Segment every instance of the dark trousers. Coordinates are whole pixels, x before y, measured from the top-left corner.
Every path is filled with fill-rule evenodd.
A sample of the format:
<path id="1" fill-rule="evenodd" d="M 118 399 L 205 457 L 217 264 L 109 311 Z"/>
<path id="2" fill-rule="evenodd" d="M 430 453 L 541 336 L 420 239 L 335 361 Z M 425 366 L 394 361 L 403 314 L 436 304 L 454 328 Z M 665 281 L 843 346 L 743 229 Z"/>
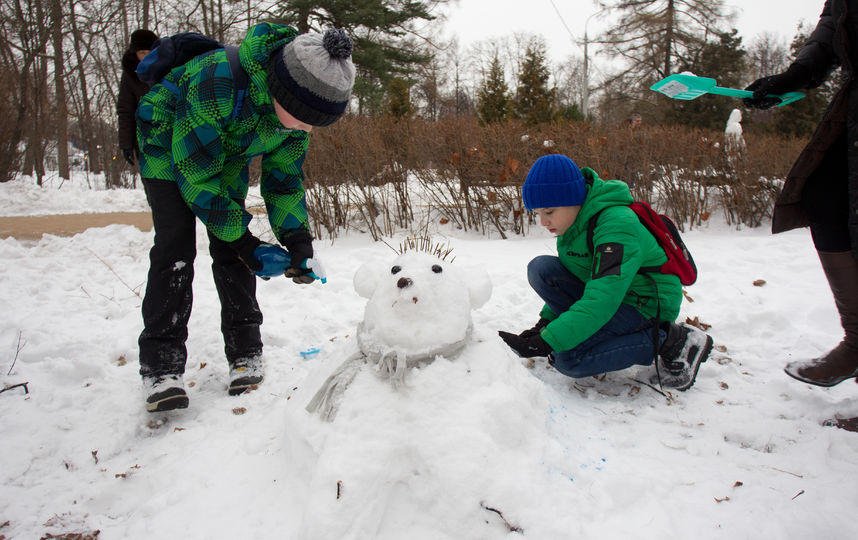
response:
<path id="1" fill-rule="evenodd" d="M 553 365 L 560 372 L 575 379 L 623 369 L 636 365 L 650 365 L 653 360 L 653 324 L 633 307 L 627 304 L 621 304 L 618 310 L 604 326 L 573 349 L 552 352 Z M 585 284 L 563 266 L 558 257 L 543 255 L 535 258 L 528 264 L 528 280 L 531 286 L 556 315 L 566 311 L 583 296 Z M 660 345 L 665 337 L 664 331 L 659 329 Z"/>
<path id="2" fill-rule="evenodd" d="M 150 251 L 150 266 L 142 310 L 144 329 L 138 340 L 140 352 L 140 372 L 144 377 L 183 373 L 187 357 L 186 342 L 193 298 L 192 287 L 196 249 L 196 218 L 183 199 L 176 183 L 172 181 L 143 178 L 147 199 L 151 207 L 155 234 L 153 246 Z M 237 359 L 260 355 L 262 351 L 260 328 L 263 318 L 256 299 L 256 277 L 228 244 L 209 233 L 212 271 L 221 306 L 221 326 L 227 359 L 231 364 Z"/>
<path id="3" fill-rule="evenodd" d="M 847 150 L 847 138 L 845 130 L 828 150 L 824 161 L 808 180 L 802 192 L 801 204 L 808 217 L 812 239 L 817 251 L 830 252 L 843 252 L 852 250 L 848 221 L 850 212 L 848 187 Z"/>

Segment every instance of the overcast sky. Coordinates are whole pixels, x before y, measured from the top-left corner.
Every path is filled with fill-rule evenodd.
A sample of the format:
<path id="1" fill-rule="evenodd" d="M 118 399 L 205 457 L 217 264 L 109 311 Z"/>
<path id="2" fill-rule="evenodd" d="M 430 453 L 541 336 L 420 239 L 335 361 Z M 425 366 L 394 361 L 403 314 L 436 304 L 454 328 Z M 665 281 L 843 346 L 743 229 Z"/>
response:
<path id="1" fill-rule="evenodd" d="M 549 57 L 558 62 L 570 54 L 583 55 L 582 48 L 574 43 L 572 37 L 579 41 L 584 38 L 585 20 L 598 10 L 592 0 L 552 0 L 534 0 L 457 0 L 447 8 L 448 20 L 445 25 L 448 35 L 458 35 L 460 44 L 464 48 L 474 42 L 496 37 L 505 37 L 517 32 L 541 34 L 548 41 Z M 815 25 L 825 0 L 729 0 L 726 5 L 738 12 L 734 24 L 747 45 L 757 35 L 767 32 L 781 36 L 787 43 L 792 39 L 798 23 L 802 20 L 811 25 Z M 589 37 L 593 38 L 605 24 L 594 16 L 587 26 Z"/>

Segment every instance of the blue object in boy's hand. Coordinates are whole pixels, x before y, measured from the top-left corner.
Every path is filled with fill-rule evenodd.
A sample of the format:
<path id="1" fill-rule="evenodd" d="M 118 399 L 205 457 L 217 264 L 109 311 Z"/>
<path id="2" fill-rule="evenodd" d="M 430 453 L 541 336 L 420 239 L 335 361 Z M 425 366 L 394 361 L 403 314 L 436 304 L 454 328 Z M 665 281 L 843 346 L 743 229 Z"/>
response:
<path id="1" fill-rule="evenodd" d="M 256 275 L 265 278 L 274 277 L 284 275 L 285 271 L 290 266 L 290 256 L 283 248 L 274 245 L 262 243 L 254 249 L 253 254 L 254 258 L 262 265 L 262 268 L 254 271 Z"/>

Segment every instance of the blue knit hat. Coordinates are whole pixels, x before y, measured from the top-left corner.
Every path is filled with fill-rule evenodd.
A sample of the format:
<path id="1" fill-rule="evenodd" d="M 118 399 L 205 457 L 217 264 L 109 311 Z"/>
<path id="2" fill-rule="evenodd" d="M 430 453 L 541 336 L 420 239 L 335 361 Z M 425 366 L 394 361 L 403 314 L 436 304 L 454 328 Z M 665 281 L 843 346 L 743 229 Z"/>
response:
<path id="1" fill-rule="evenodd" d="M 563 155 L 555 154 L 541 157 L 531 166 L 522 189 L 522 196 L 525 207 L 530 211 L 540 208 L 572 206 L 582 205 L 586 197 L 586 185 L 585 180 L 578 166 L 569 158 Z"/>

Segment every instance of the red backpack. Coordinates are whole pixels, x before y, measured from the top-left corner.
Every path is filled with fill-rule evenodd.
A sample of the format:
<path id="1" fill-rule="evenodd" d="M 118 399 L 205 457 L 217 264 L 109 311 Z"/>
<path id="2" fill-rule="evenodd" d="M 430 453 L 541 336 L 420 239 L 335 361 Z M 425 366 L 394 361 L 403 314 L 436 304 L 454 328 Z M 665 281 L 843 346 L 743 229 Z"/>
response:
<path id="1" fill-rule="evenodd" d="M 682 285 L 691 285 L 696 282 L 698 273 L 696 265 L 676 226 L 668 217 L 653 210 L 649 204 L 640 201 L 636 201 L 628 205 L 657 241 L 664 251 L 669 260 L 660 266 L 643 267 L 639 268 L 639 273 L 649 273 L 653 272 L 678 275 Z M 593 216 L 588 223 L 587 242 L 590 252 L 594 253 L 593 234 L 601 210 Z"/>

